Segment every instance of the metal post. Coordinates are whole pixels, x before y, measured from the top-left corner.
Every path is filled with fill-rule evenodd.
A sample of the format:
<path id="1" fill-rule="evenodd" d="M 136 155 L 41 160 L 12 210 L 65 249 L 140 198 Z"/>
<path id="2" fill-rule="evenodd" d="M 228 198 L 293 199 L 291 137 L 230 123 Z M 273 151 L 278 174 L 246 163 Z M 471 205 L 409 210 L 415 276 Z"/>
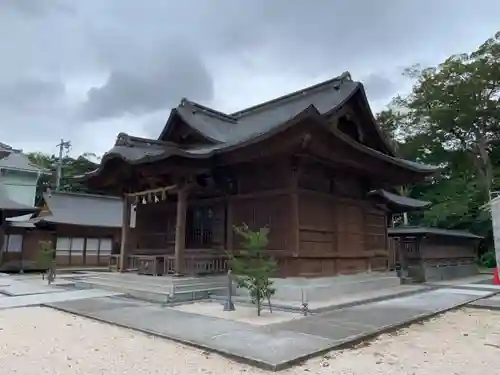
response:
<path id="1" fill-rule="evenodd" d="M 231 270 L 228 270 L 227 274 L 228 280 L 228 286 L 227 299 L 224 305 L 224 307 L 223 311 L 235 311 L 235 307 L 233 302 L 232 301 L 232 283 Z"/>
<path id="2" fill-rule="evenodd" d="M 70 141 L 65 141 L 61 138 L 60 142 L 57 146 L 59 147 L 59 151 L 57 167 L 56 178 L 56 191 L 60 191 L 60 183 L 62 174 L 63 158 L 63 149 L 70 150 L 68 149 L 72 146 L 71 145 Z"/>
<path id="3" fill-rule="evenodd" d="M 307 316 L 309 312 L 307 298 L 306 290 L 305 292 L 303 288 L 301 290 L 301 309 L 303 313 L 304 316 Z"/>

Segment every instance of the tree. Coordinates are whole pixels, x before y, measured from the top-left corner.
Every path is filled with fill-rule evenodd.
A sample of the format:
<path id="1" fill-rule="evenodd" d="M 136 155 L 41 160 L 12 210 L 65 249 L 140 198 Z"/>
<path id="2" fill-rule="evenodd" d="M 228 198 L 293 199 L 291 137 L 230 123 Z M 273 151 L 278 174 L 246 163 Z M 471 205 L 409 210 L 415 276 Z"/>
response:
<path id="1" fill-rule="evenodd" d="M 47 271 L 48 275 L 47 280 L 49 284 L 53 282 L 55 278 L 55 263 L 54 259 L 55 255 L 55 251 L 52 245 L 51 241 L 39 241 L 39 250 L 37 256 L 37 267 L 42 270 L 42 277 L 44 277 Z"/>
<path id="2" fill-rule="evenodd" d="M 75 179 L 75 176 L 82 175 L 96 169 L 98 165 L 89 159 L 96 159 L 95 154 L 85 153 L 75 158 L 65 156 L 62 160 L 63 170 L 61 178 L 60 187 L 62 191 L 78 192 L 87 193 L 92 192 L 82 182 Z M 38 152 L 26 154 L 30 162 L 49 172 L 49 174 L 41 176 L 38 183 L 36 197 L 38 203 L 42 197 L 44 192 L 48 189 L 56 189 L 56 172 L 58 161 L 56 155 L 50 155 Z"/>
<path id="3" fill-rule="evenodd" d="M 268 243 L 269 228 L 262 228 L 258 231 L 253 231 L 244 223 L 241 227 L 234 227 L 234 232 L 241 237 L 244 249 L 238 256 L 231 255 L 231 268 L 236 278 L 237 285 L 248 290 L 253 302 L 257 308 L 257 315 L 260 316 L 262 300 L 267 298 L 268 306 L 272 313 L 271 298 L 275 291 L 272 287 L 272 282 L 270 278 L 276 270 L 276 263 L 267 253 L 265 249 Z"/>
<path id="4" fill-rule="evenodd" d="M 500 31 L 494 37 L 489 39 L 474 52 L 452 56 L 436 67 L 421 69 L 414 67 L 406 70 L 406 74 L 416 80 L 411 93 L 406 98 L 399 97 L 396 101 L 397 105 L 408 110 L 407 118 L 409 119 L 404 133 L 408 136 L 425 135 L 429 141 L 440 144 L 446 149 L 452 151 L 463 151 L 468 157 L 467 161 L 472 167 L 484 200 L 488 198 L 492 187 L 494 174 L 491 156 L 493 145 L 500 140 Z"/>

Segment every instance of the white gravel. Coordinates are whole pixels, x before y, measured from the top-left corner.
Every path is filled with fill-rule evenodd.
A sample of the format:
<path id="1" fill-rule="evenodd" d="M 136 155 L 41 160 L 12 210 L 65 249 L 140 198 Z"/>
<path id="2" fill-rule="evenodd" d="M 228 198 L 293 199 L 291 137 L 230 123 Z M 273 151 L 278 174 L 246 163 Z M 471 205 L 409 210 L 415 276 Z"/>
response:
<path id="1" fill-rule="evenodd" d="M 0 373 L 25 375 L 118 374 L 183 374 L 262 374 L 267 372 L 230 361 L 217 355 L 207 353 L 168 341 L 41 307 L 0 310 Z M 384 335 L 369 345 L 360 345 L 357 349 L 334 352 L 322 358 L 314 359 L 292 369 L 284 370 L 282 374 L 325 374 L 375 375 L 379 374 L 424 375 L 434 374 L 459 375 L 488 375 L 497 373 L 500 366 L 500 313 L 481 310 L 463 310 L 449 313 L 424 324 L 417 324 L 393 334 Z"/>

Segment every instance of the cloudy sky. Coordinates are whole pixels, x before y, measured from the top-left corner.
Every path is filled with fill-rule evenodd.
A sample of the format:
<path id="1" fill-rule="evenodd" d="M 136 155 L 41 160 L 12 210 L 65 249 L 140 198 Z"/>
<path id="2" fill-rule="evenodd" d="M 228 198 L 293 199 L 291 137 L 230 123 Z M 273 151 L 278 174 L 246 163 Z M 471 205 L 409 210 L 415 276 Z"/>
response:
<path id="1" fill-rule="evenodd" d="M 112 146 L 118 132 L 122 131 L 139 136 L 158 137 L 170 110 L 184 97 L 230 112 L 338 75 L 346 70 L 365 84 L 373 109 L 380 109 L 396 94 L 408 90 L 410 83 L 400 76 L 402 68 L 416 63 L 437 64 L 450 54 L 471 51 L 499 29 L 500 0 L 246 0 L 0 0 L 0 141 L 28 151 L 56 152 L 56 145 L 60 138 L 72 140 L 74 154 L 85 152 L 102 153 Z"/>

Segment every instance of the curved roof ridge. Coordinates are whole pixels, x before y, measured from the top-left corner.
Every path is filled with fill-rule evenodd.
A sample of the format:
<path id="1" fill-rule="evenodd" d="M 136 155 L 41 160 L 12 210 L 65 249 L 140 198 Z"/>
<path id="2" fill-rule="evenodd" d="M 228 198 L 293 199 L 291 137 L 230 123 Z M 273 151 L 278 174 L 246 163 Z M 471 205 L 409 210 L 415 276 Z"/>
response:
<path id="1" fill-rule="evenodd" d="M 337 88 L 335 84 L 339 85 L 347 81 L 352 81 L 351 74 L 347 71 L 340 75 L 330 79 L 296 91 L 261 103 L 241 110 L 229 115 L 238 119 L 246 115 L 249 115 L 255 112 L 260 110 L 267 109 L 269 106 L 279 104 L 287 101 L 292 100 L 302 95 L 305 95 L 310 93 L 321 89 L 325 89 L 331 85 Z"/>
<path id="2" fill-rule="evenodd" d="M 141 137 L 133 136 L 123 132 L 120 132 L 117 136 L 117 138 L 115 142 L 115 146 L 121 146 L 132 147 L 137 146 L 141 147 L 162 146 L 168 146 L 173 143 L 169 142 L 153 139 Z"/>
<path id="3" fill-rule="evenodd" d="M 211 116 L 215 117 L 222 120 L 228 121 L 232 123 L 236 123 L 237 121 L 238 120 L 231 115 L 225 113 L 206 106 L 200 104 L 187 99 L 188 98 L 183 98 L 179 106 L 181 107 L 186 106 L 194 107 L 194 109 L 201 111 L 205 114 Z"/>

